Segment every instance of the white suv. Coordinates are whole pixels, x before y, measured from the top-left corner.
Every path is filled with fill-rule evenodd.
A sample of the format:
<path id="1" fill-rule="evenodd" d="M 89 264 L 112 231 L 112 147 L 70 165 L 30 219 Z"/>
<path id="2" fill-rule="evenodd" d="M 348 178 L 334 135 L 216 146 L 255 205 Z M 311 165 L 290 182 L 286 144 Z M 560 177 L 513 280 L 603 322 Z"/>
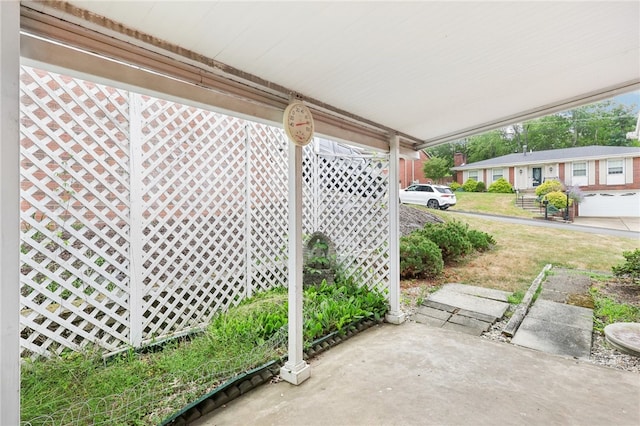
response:
<path id="1" fill-rule="evenodd" d="M 399 194 L 401 203 L 416 204 L 424 205 L 430 208 L 436 208 L 444 210 L 456 204 L 456 197 L 452 190 L 448 186 L 427 184 L 413 184 L 406 188 L 401 190 Z"/>

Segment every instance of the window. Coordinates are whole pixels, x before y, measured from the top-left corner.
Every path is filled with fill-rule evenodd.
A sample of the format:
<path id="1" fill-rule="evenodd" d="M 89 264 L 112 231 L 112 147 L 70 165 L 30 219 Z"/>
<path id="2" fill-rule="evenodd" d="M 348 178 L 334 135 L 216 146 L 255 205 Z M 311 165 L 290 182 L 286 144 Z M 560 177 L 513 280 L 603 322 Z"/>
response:
<path id="1" fill-rule="evenodd" d="M 621 160 L 609 160 L 607 161 L 608 173 L 610 175 L 619 175 L 623 174 L 623 160 L 619 159 Z"/>
<path id="2" fill-rule="evenodd" d="M 477 170 L 473 170 L 468 172 L 468 179 L 473 179 L 477 181 L 478 181 L 478 172 Z"/>
<path id="3" fill-rule="evenodd" d="M 494 182 L 499 179 L 503 177 L 503 169 L 501 168 L 499 169 L 493 169 L 492 172 L 493 180 Z"/>
<path id="4" fill-rule="evenodd" d="M 587 175 L 587 166 L 586 162 L 582 162 L 578 163 L 573 163 L 573 176 L 576 177 L 583 177 Z"/>

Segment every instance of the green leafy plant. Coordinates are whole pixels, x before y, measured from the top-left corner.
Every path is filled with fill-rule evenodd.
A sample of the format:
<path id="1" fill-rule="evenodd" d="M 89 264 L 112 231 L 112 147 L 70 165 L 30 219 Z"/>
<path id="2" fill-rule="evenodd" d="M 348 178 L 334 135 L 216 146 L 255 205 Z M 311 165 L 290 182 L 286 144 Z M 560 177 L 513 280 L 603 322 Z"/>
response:
<path id="1" fill-rule="evenodd" d="M 523 290 L 518 290 L 509 295 L 507 299 L 508 303 L 512 304 L 516 304 L 516 305 L 521 303 L 524 297 L 525 293 Z"/>
<path id="2" fill-rule="evenodd" d="M 493 193 L 511 193 L 513 192 L 513 188 L 511 184 L 505 179 L 503 178 L 499 178 L 499 179 L 495 181 L 489 186 L 488 191 L 488 192 Z"/>
<path id="3" fill-rule="evenodd" d="M 552 206 L 560 210 L 566 208 L 567 204 L 567 196 L 565 193 L 558 191 L 553 191 L 555 192 L 550 192 L 545 195 L 546 200 L 549 201 L 549 206 Z M 573 203 L 573 201 L 570 197 L 568 201 L 570 207 Z"/>
<path id="4" fill-rule="evenodd" d="M 617 322 L 640 322 L 640 307 L 622 303 L 619 303 L 608 297 L 603 296 L 597 289 L 593 288 L 589 290 L 594 302 L 594 330 L 603 333 L 606 326 Z"/>
<path id="5" fill-rule="evenodd" d="M 433 241 L 440 249 L 442 253 L 442 257 L 445 263 L 458 261 L 462 257 L 470 253 L 474 249 L 467 235 L 468 231 L 468 224 L 455 220 L 441 224 L 427 223 L 422 230 L 418 231 L 421 235 Z"/>
<path id="6" fill-rule="evenodd" d="M 239 373 L 279 358 L 286 352 L 286 327 L 288 319 L 287 290 L 283 287 L 256 294 L 225 313 L 218 313 L 205 330 L 186 339 L 173 340 L 146 353 L 137 352 L 130 348 L 105 362 L 99 350 L 89 348 L 84 352 L 63 351 L 61 355 L 41 360 L 25 360 L 21 369 L 21 419 L 31 424 L 124 424 L 128 425 L 159 424 L 168 410 L 179 410 L 187 403 L 207 393 L 210 389 Z M 339 284 L 311 287 L 304 292 L 304 327 L 305 345 L 310 344 L 312 340 L 335 331 L 344 332 L 357 321 L 364 318 L 381 319 L 387 311 L 386 296 L 380 291 L 361 286 L 352 278 L 340 277 Z"/>
<path id="7" fill-rule="evenodd" d="M 400 239 L 400 274 L 402 278 L 411 278 L 434 277 L 440 274 L 443 270 L 444 264 L 441 251 L 437 244 L 421 233 L 413 233 Z"/>
<path id="8" fill-rule="evenodd" d="M 476 192 L 476 188 L 478 183 L 475 179 L 469 179 L 462 185 L 462 189 L 466 192 Z"/>
<path id="9" fill-rule="evenodd" d="M 475 192 L 485 192 L 486 188 L 486 186 L 484 182 L 480 181 L 478 181 L 475 190 Z"/>
<path id="10" fill-rule="evenodd" d="M 457 182 L 453 182 L 449 184 L 449 186 L 452 191 L 456 191 L 460 189 L 462 185 Z"/>
<path id="11" fill-rule="evenodd" d="M 471 244 L 475 250 L 481 251 L 485 251 L 491 249 L 496 243 L 495 239 L 489 234 L 478 230 L 468 229 L 467 236 Z"/>
<path id="12" fill-rule="evenodd" d="M 554 192 L 563 192 L 564 188 L 563 184 L 557 180 L 548 180 L 536 187 L 535 192 L 536 196 L 540 198 L 549 193 Z"/>
<path id="13" fill-rule="evenodd" d="M 612 267 L 612 271 L 616 277 L 627 279 L 636 284 L 640 284 L 640 249 L 637 249 L 633 251 L 627 251 L 623 252 L 623 256 L 625 259 L 625 263 Z"/>

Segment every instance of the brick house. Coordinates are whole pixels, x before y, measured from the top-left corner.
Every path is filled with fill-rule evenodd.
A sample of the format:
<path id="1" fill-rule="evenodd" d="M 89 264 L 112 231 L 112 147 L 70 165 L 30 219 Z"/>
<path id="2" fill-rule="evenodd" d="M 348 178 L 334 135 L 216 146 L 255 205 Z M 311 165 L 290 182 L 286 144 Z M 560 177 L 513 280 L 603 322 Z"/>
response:
<path id="1" fill-rule="evenodd" d="M 579 216 L 640 216 L 640 147 L 588 146 L 535 152 L 527 151 L 467 164 L 463 154 L 458 153 L 454 157 L 454 167 L 451 169 L 457 172 L 457 181 L 461 184 L 470 179 L 484 182 L 488 188 L 493 182 L 502 177 L 509 181 L 514 188 L 523 191 L 532 190 L 546 180 L 556 179 L 568 186 L 577 186 L 586 195 L 579 207 Z"/>
<path id="2" fill-rule="evenodd" d="M 401 158 L 399 162 L 399 167 L 400 187 L 405 188 L 414 183 L 427 183 L 431 181 L 424 176 L 423 167 L 424 163 L 430 159 L 424 151 L 419 151 L 419 159 L 413 159 Z"/>

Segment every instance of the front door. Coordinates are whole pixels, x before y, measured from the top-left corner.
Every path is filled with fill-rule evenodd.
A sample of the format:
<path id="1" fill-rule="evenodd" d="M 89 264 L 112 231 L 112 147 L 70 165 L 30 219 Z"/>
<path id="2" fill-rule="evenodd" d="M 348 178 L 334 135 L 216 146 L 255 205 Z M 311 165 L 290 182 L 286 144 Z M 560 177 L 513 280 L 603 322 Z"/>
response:
<path id="1" fill-rule="evenodd" d="M 542 168 L 538 167 L 534 167 L 532 170 L 532 181 L 533 187 L 536 187 L 541 184 L 542 176 Z"/>

